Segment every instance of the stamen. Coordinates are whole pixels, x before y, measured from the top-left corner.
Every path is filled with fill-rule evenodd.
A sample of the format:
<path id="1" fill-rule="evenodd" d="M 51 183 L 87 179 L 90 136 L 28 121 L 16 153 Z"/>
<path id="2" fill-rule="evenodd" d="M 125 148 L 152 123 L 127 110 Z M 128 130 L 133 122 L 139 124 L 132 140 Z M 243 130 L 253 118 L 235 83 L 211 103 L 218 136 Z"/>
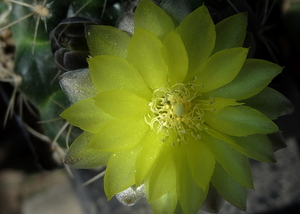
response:
<path id="1" fill-rule="evenodd" d="M 145 121 L 150 127 L 158 132 L 162 131 L 165 136 L 165 140 L 173 137 L 169 137 L 171 132 L 175 132 L 177 136 L 176 141 L 179 143 L 183 142 L 186 143 L 186 139 L 188 134 L 197 139 L 202 139 L 199 133 L 205 128 L 203 127 L 204 121 L 203 117 L 204 115 L 204 110 L 207 110 L 211 104 L 215 102 L 214 98 L 210 98 L 206 100 L 202 100 L 201 94 L 197 92 L 194 82 L 195 80 L 185 84 L 181 83 L 175 83 L 172 87 L 168 88 L 163 87 L 158 89 L 153 92 L 153 98 L 149 105 L 150 109 L 152 113 L 145 116 Z M 201 109 L 203 105 L 206 109 Z M 175 142 L 171 142 L 172 144 L 177 143 Z"/>

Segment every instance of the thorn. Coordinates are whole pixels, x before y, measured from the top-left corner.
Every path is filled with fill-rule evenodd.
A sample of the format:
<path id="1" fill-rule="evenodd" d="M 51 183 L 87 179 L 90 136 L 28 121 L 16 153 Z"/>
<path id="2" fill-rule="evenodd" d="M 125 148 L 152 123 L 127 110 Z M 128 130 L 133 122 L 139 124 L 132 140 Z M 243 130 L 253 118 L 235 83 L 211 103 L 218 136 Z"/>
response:
<path id="1" fill-rule="evenodd" d="M 97 175 L 87 181 L 82 184 L 83 188 L 84 187 L 90 184 L 104 176 L 105 172 L 105 167 L 101 167 L 100 170 L 104 170 L 102 171 Z"/>

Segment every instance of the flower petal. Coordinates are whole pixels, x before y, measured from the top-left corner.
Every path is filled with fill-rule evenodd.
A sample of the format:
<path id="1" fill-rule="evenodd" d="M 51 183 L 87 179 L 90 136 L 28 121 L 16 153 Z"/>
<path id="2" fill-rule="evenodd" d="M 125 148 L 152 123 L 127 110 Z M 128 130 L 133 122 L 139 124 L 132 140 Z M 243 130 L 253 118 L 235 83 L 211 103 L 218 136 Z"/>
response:
<path id="1" fill-rule="evenodd" d="M 230 99 L 219 97 L 215 97 L 207 100 L 201 100 L 203 101 L 199 103 L 199 105 L 202 110 L 210 110 L 214 112 L 214 113 L 218 113 L 223 109 L 226 107 L 230 106 L 234 106 L 243 105 L 243 103 L 239 103 L 235 101 L 237 100 L 231 99 Z"/>
<path id="2" fill-rule="evenodd" d="M 175 25 L 178 26 L 181 21 L 190 13 L 193 11 L 192 7 L 190 3 L 186 1 L 180 1 L 168 0 L 164 0 L 160 2 L 159 7 L 163 9 L 172 19 Z"/>
<path id="3" fill-rule="evenodd" d="M 237 151 L 239 151 L 246 150 L 238 145 L 232 138 L 230 138 L 232 137 L 227 135 L 214 130 L 214 129 L 211 128 L 206 126 L 203 126 L 205 132 L 211 136 L 227 143 L 237 150 L 238 148 L 239 150 Z M 201 134 L 200 135 L 201 137 Z"/>
<path id="4" fill-rule="evenodd" d="M 294 109 L 294 107 L 290 100 L 288 99 L 283 95 L 277 91 L 271 88 L 268 87 L 256 95 L 247 99 L 248 100 L 240 101 L 245 103 L 245 105 L 249 106 L 258 110 L 268 117 L 273 120 L 278 118 L 280 116 L 287 115 L 293 113 Z"/>
<path id="5" fill-rule="evenodd" d="M 163 144 L 165 145 L 159 156 L 151 174 L 151 176 L 149 182 L 149 196 L 148 201 L 151 203 L 156 200 L 163 196 L 165 194 L 172 190 L 176 187 L 176 169 L 173 155 L 171 151 L 172 147 L 168 144 Z"/>
<path id="6" fill-rule="evenodd" d="M 94 149 L 109 152 L 116 152 L 132 148 L 141 142 L 141 140 L 147 132 L 149 128 L 149 124 L 145 123 L 143 116 L 139 118 L 119 119 L 113 120 L 108 123 L 103 127 L 101 128 L 97 134 L 96 133 L 93 139 L 92 139 L 90 147 Z"/>
<path id="7" fill-rule="evenodd" d="M 163 146 L 163 142 L 162 141 L 163 137 L 161 133 L 157 133 L 151 129 L 144 137 L 141 141 L 142 141 L 142 148 L 140 153 L 137 159 L 136 166 L 135 178 L 137 186 L 141 185 L 144 179 L 150 171 L 160 153 Z"/>
<path id="8" fill-rule="evenodd" d="M 218 213 L 222 207 L 224 200 L 217 191 L 211 183 L 209 189 L 205 202 L 204 200 L 204 202 L 201 207 L 201 209 L 207 212 L 214 213 Z"/>
<path id="9" fill-rule="evenodd" d="M 89 144 L 94 134 L 88 133 L 89 132 L 85 132 L 82 134 L 73 142 L 68 151 L 65 158 L 64 163 L 68 165 L 72 168 L 77 168 L 84 169 L 95 168 L 101 166 L 106 165 L 111 155 L 111 153 L 104 152 L 96 150 L 89 148 Z"/>
<path id="10" fill-rule="evenodd" d="M 129 44 L 128 49 L 128 55 L 127 59 L 139 72 L 148 86 L 153 90 L 155 90 L 163 86 L 167 83 L 167 67 L 161 55 L 162 42 L 150 32 L 141 28 L 137 28 Z"/>
<path id="11" fill-rule="evenodd" d="M 262 60 L 254 59 L 247 59 L 244 64 L 241 70 L 237 76 L 233 81 L 226 85 L 216 90 L 210 92 L 204 95 L 206 97 L 219 97 L 230 98 L 238 100 L 243 100 L 255 95 L 261 91 L 270 83 L 272 79 L 282 71 L 282 67 L 270 62 Z"/>
<path id="12" fill-rule="evenodd" d="M 105 193 L 109 201 L 115 194 L 116 194 L 128 188 L 133 185 L 134 185 L 135 182 L 134 175 L 136 159 L 139 153 L 140 149 L 139 145 L 138 147 L 128 150 L 112 154 L 108 162 L 104 178 L 104 187 Z"/>
<path id="13" fill-rule="evenodd" d="M 267 135 L 269 139 L 271 142 L 273 149 L 274 153 L 275 152 L 279 150 L 287 147 L 286 143 L 281 131 L 280 131 L 270 134 Z"/>
<path id="14" fill-rule="evenodd" d="M 187 73 L 188 67 L 188 56 L 183 43 L 180 37 L 176 32 L 172 31 L 171 31 L 164 40 L 162 50 L 162 55 L 164 60 L 168 67 L 168 74 L 170 85 L 174 85 L 175 83 L 182 82 L 185 78 Z"/>
<path id="15" fill-rule="evenodd" d="M 215 25 L 216 33 L 216 43 L 214 48 L 213 53 L 227 49 L 238 47 L 242 47 L 245 39 L 247 26 L 247 13 L 241 13 L 234 15 L 227 18 L 221 21 L 217 24 Z"/>
<path id="16" fill-rule="evenodd" d="M 100 93 L 94 98 L 95 100 L 95 104 L 101 109 L 113 117 L 118 118 L 124 118 L 143 117 L 148 113 L 150 113 L 149 103 L 150 102 L 145 99 L 138 96 L 128 91 L 122 90 L 112 90 L 108 91 L 105 91 L 101 93 Z"/>
<path id="17" fill-rule="evenodd" d="M 125 60 L 121 58 L 112 56 L 108 56 L 99 56 L 89 59 L 88 60 L 90 70 L 92 79 L 94 84 L 99 92 L 110 90 L 127 90 L 147 99 L 151 99 L 152 94 L 141 76 L 136 69 Z"/>
<path id="18" fill-rule="evenodd" d="M 187 51 L 189 59 L 189 71 L 185 81 L 191 81 L 194 77 L 196 72 L 199 68 L 208 58 L 210 56 L 215 44 L 215 27 L 207 8 L 204 5 L 195 10 L 187 16 L 185 18 L 180 24 L 177 28 L 176 31 L 181 37 Z"/>
<path id="19" fill-rule="evenodd" d="M 228 175 L 224 169 L 220 164 L 216 164 L 215 172 L 214 173 L 212 177 L 212 183 L 213 185 L 217 190 L 220 195 L 230 203 L 236 207 L 242 210 L 246 211 L 246 209 L 247 189 L 237 183 Z"/>
<path id="20" fill-rule="evenodd" d="M 177 204 L 178 200 L 176 189 L 174 189 L 169 192 L 163 195 L 163 196 L 156 200 L 151 203 L 151 207 L 153 211 L 153 213 L 158 214 L 173 214 Z"/>
<path id="21" fill-rule="evenodd" d="M 235 147 L 236 150 L 241 153 L 251 158 L 259 161 L 270 162 L 276 162 L 275 155 L 274 157 L 273 147 L 269 139 L 266 135 L 248 135 L 250 136 L 242 137 L 231 137 L 236 143 L 238 145 L 242 148 L 245 148 L 241 150 L 237 147 Z"/>
<path id="22" fill-rule="evenodd" d="M 233 80 L 238 74 L 244 63 L 248 53 L 248 49 L 239 47 L 241 48 L 236 48 L 228 49 L 218 52 L 210 57 L 204 66 L 196 73 L 197 81 L 200 85 L 199 89 L 198 89 L 200 93 L 205 93 L 216 89 L 227 84 Z"/>
<path id="23" fill-rule="evenodd" d="M 251 171 L 248 159 L 243 155 L 236 151 L 232 148 L 225 142 L 212 137 L 207 134 L 203 132 L 201 135 L 203 139 L 203 141 L 210 150 L 214 156 L 217 161 L 223 166 L 226 171 L 235 181 L 244 186 L 248 188 L 253 188 L 253 185 Z"/>
<path id="24" fill-rule="evenodd" d="M 210 111 L 205 111 L 204 116 L 205 123 L 217 131 L 230 135 L 235 136 L 245 136 L 253 134 L 267 134 L 272 133 L 278 131 L 278 127 L 269 118 L 258 111 L 252 108 L 245 106 L 237 106 L 233 107 L 227 107 L 221 110 L 219 114 L 214 113 Z"/>
<path id="25" fill-rule="evenodd" d="M 207 190 L 209 187 L 210 180 L 213 173 L 215 164 L 215 160 L 213 156 L 210 151 L 201 140 L 197 140 L 192 137 L 191 136 L 188 140 L 187 149 L 188 147 L 188 159 L 189 167 L 191 171 L 193 177 L 198 186 L 202 188 L 203 190 Z"/>
<path id="26" fill-rule="evenodd" d="M 143 28 L 151 32 L 156 35 L 159 39 L 163 40 L 168 33 L 175 28 L 174 24 L 171 18 L 159 7 L 153 2 L 149 0 L 142 0 L 139 4 L 135 12 L 134 19 L 134 29 Z"/>
<path id="27" fill-rule="evenodd" d="M 188 158 L 186 153 L 188 153 L 186 151 L 182 151 L 182 148 L 179 148 L 181 155 L 176 157 L 177 159 L 178 157 L 177 166 L 178 173 L 177 175 L 178 179 L 177 180 L 177 186 L 178 196 L 179 202 L 184 213 L 197 213 L 206 197 L 208 188 L 207 188 L 206 192 L 196 184 L 194 180 L 188 164 Z"/>
<path id="28" fill-rule="evenodd" d="M 90 74 L 89 69 L 84 68 L 66 72 L 59 76 L 59 83 L 63 91 L 71 102 L 71 103 L 75 103 L 81 100 L 91 97 L 95 96 L 97 94 L 97 90 L 93 84 L 91 78 Z"/>
<path id="29" fill-rule="evenodd" d="M 109 115 L 96 106 L 95 103 L 94 99 L 90 98 L 88 98 L 74 104 L 68 108 L 65 111 L 64 110 L 60 116 L 65 119 L 70 123 L 84 130 L 89 132 L 94 133 L 98 132 L 105 124 L 114 119 L 114 118 Z"/>
<path id="30" fill-rule="evenodd" d="M 87 42 L 89 49 L 90 54 L 93 58 L 94 57 L 98 55 L 110 55 L 119 57 L 124 58 L 126 58 L 127 54 L 127 47 L 129 43 L 130 38 L 128 34 L 114 27 L 101 25 L 91 25 L 86 28 L 87 34 Z"/>

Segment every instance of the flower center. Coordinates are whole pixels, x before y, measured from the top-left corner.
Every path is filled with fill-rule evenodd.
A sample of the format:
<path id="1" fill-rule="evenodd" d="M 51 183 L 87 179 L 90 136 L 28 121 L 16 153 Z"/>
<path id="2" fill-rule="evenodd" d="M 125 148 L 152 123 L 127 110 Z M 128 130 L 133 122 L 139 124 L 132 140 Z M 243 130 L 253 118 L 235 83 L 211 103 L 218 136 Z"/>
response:
<path id="1" fill-rule="evenodd" d="M 197 92 L 193 81 L 186 84 L 178 83 L 169 88 L 159 88 L 153 92 L 153 98 L 149 105 L 152 112 L 152 114 L 147 115 L 146 122 L 150 125 L 151 129 L 155 129 L 159 132 L 163 132 L 166 140 L 175 133 L 177 142 L 187 142 L 186 139 L 188 135 L 189 135 L 197 139 L 201 139 L 200 132 L 205 128 L 203 116 L 205 111 L 200 107 L 201 103 L 214 102 L 211 100 L 201 100 L 201 94 Z"/>

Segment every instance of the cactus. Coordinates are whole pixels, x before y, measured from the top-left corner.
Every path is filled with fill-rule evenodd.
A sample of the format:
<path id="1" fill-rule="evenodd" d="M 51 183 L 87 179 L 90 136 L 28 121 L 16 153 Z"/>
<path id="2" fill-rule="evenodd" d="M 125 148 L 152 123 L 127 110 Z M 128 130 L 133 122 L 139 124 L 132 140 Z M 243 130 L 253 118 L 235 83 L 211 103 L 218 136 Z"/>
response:
<path id="1" fill-rule="evenodd" d="M 73 142 L 76 137 L 81 133 L 81 129 L 73 128 L 71 134 L 66 130 L 68 123 L 58 117 L 63 110 L 72 104 L 59 85 L 58 76 L 64 72 L 87 67 L 85 60 L 89 55 L 85 39 L 85 27 L 92 24 L 102 24 L 115 26 L 119 18 L 124 16 L 123 14 L 129 10 L 134 10 L 135 2 L 123 0 L 68 0 L 60 1 L 56 0 L 52 1 L 22 0 L 0 0 L 0 30 L 10 28 L 12 32 L 15 43 L 16 49 L 14 61 L 15 65 L 13 70 L 10 71 L 10 77 L 15 88 L 14 95 L 17 89 L 23 98 L 27 100 L 38 110 L 43 128 L 43 134 L 49 138 L 54 144 L 58 143 L 59 147 L 66 148 L 66 140 Z M 229 1 L 207 0 L 198 1 L 194 0 L 185 0 L 179 1 L 163 0 L 157 2 L 176 22 L 199 6 L 204 3 L 208 8 L 215 23 L 239 12 L 248 11 L 249 23 L 249 32 L 246 38 L 245 45 L 247 47 L 252 46 L 249 55 L 256 55 L 255 49 L 266 49 L 265 58 L 275 61 L 278 57 L 271 46 L 269 41 L 261 34 L 266 26 L 266 19 L 259 20 L 258 15 L 254 13 L 252 9 L 253 5 L 245 0 L 233 0 Z M 271 10 L 275 3 L 270 6 L 264 5 Z M 74 16 L 82 18 L 69 18 Z M 0 75 L 2 79 L 8 78 Z M 254 1 L 259 4 L 260 1 Z"/>

